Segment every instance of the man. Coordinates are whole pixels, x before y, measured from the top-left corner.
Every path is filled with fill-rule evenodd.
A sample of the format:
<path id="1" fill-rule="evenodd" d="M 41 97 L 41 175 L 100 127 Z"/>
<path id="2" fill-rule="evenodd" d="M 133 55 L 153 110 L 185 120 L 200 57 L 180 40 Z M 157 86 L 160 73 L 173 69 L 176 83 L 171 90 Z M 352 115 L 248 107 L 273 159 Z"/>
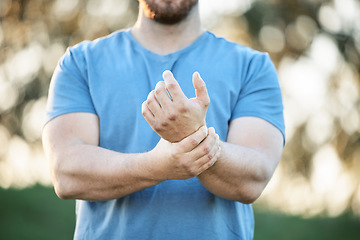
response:
<path id="1" fill-rule="evenodd" d="M 77 221 L 74 239 L 253 239 L 254 222 L 251 205 L 260 195 L 271 177 L 281 156 L 284 139 L 284 128 L 281 95 L 275 69 L 268 56 L 217 37 L 201 28 L 197 0 L 140 0 L 138 19 L 134 27 L 91 42 L 87 41 L 70 48 L 60 61 L 51 83 L 47 110 L 48 119 L 43 132 L 44 149 L 50 161 L 54 186 L 59 198 L 77 199 L 76 207 Z"/>

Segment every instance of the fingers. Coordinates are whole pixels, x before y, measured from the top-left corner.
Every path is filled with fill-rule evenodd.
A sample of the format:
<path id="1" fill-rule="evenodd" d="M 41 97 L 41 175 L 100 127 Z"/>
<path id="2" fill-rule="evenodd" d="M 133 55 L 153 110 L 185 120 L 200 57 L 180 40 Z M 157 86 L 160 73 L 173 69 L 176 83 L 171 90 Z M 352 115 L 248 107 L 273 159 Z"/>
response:
<path id="1" fill-rule="evenodd" d="M 195 90 L 196 97 L 204 106 L 208 106 L 210 104 L 210 100 L 206 86 L 205 82 L 203 80 L 198 72 L 195 72 L 193 75 L 193 83 Z"/>
<path id="2" fill-rule="evenodd" d="M 159 115 L 161 111 L 161 107 L 156 99 L 155 94 L 154 96 L 154 91 L 151 91 L 148 96 L 147 100 L 143 102 L 142 107 L 142 114 L 147 122 L 152 126 L 156 124 L 156 116 L 158 116 Z"/>
<path id="3" fill-rule="evenodd" d="M 219 146 L 219 137 L 215 132 L 214 128 L 212 127 L 208 129 L 208 135 L 204 141 L 196 147 L 196 151 L 193 151 L 194 157 L 198 159 L 202 158 L 204 156 L 208 156 L 209 159 L 216 153 L 217 149 Z"/>
<path id="4" fill-rule="evenodd" d="M 210 161 L 205 161 L 209 159 L 205 156 L 203 158 L 205 159 L 200 159 L 204 161 L 203 165 L 200 166 L 198 170 L 198 174 L 197 175 L 201 174 L 203 172 L 213 166 L 219 158 L 221 154 L 221 149 L 220 147 L 216 147 L 215 152 Z"/>
<path id="5" fill-rule="evenodd" d="M 214 128 L 208 128 L 208 134 L 205 140 L 202 141 L 195 149 L 187 154 L 187 159 L 195 159 L 188 167 L 188 171 L 191 176 L 197 176 L 214 165 L 217 160 L 219 159 L 221 152 L 219 136 L 215 132 Z"/>
<path id="6" fill-rule="evenodd" d="M 180 141 L 179 144 L 180 144 L 183 151 L 185 152 L 189 152 L 193 150 L 195 148 L 206 138 L 208 134 L 208 130 L 206 126 L 202 126 L 194 133 Z"/>
<path id="7" fill-rule="evenodd" d="M 148 107 L 147 103 L 145 100 L 142 105 L 142 114 L 145 119 L 151 126 L 153 125 L 155 121 L 155 117 L 151 111 Z"/>
<path id="8" fill-rule="evenodd" d="M 199 159 L 195 162 L 199 168 L 200 173 L 201 172 L 212 166 L 217 160 L 220 154 L 221 149 L 220 148 L 220 142 L 219 137 L 215 132 L 214 128 L 210 127 L 208 131 L 209 131 L 209 133 L 206 139 L 193 151 L 194 155 L 194 158 Z"/>
<path id="9" fill-rule="evenodd" d="M 172 153 L 171 158 L 171 162 L 176 163 L 176 169 L 182 169 L 183 175 L 185 179 L 192 177 L 197 176 L 215 164 L 220 155 L 220 149 L 219 145 L 220 141 L 218 136 L 215 132 L 214 128 L 207 129 L 205 125 L 199 129 L 199 130 L 188 137 L 179 142 L 172 145 L 172 146 L 176 146 L 176 150 Z"/>
<path id="10" fill-rule="evenodd" d="M 161 115 L 161 107 L 158 101 L 155 96 L 154 90 L 150 92 L 146 101 L 146 104 L 148 108 L 154 116 L 158 116 Z"/>
<path id="11" fill-rule="evenodd" d="M 162 108 L 165 108 L 169 106 L 169 103 L 170 105 L 172 101 L 166 89 L 166 85 L 164 81 L 159 81 L 156 85 L 154 92 L 155 96 L 156 99 Z"/>
<path id="12" fill-rule="evenodd" d="M 164 78 L 166 88 L 169 92 L 173 101 L 184 100 L 182 99 L 187 99 L 181 88 L 176 80 L 173 75 L 171 71 L 167 70 L 163 72 L 163 80 Z"/>
<path id="13" fill-rule="evenodd" d="M 213 165 L 217 159 L 218 152 L 220 147 L 220 143 L 219 136 L 215 132 L 214 128 L 209 128 L 207 134 L 206 130 L 206 126 L 202 126 L 198 131 L 181 141 L 183 145 L 183 150 L 189 153 L 188 157 L 192 159 L 196 159 L 195 163 L 198 168 L 207 168 Z"/>

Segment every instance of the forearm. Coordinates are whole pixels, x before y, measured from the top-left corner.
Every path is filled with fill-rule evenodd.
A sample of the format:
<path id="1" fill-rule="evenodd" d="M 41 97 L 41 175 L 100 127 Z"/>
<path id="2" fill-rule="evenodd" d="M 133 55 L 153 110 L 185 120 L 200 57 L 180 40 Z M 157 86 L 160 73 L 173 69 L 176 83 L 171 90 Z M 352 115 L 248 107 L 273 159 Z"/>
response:
<path id="1" fill-rule="evenodd" d="M 245 203 L 252 203 L 260 196 L 271 176 L 278 162 L 270 162 L 264 154 L 254 149 L 234 144 L 223 142 L 221 142 L 221 152 L 220 157 L 213 167 L 210 168 L 198 176 L 198 178 L 205 188 L 214 194 L 223 198 L 237 201 Z"/>
<path id="2" fill-rule="evenodd" d="M 91 145 L 81 144 L 74 144 L 59 152 L 57 157 L 52 156 L 52 172 L 55 189 L 60 198 L 67 198 L 89 200 L 108 200 L 118 198 L 157 184 L 161 181 L 152 179 L 151 170 L 147 168 L 149 164 L 142 164 L 149 160 L 149 153 L 129 154 L 124 154 L 112 151 Z"/>

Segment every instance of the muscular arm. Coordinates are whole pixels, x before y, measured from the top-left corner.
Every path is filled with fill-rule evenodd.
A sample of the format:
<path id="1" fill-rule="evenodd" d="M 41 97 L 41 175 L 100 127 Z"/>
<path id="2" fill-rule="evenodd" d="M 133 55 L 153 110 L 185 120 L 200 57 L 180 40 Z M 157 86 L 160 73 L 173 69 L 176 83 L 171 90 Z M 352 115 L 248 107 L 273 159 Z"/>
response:
<path id="1" fill-rule="evenodd" d="M 99 147 L 99 120 L 96 115 L 88 113 L 72 113 L 60 116 L 52 120 L 44 127 L 43 136 L 44 149 L 50 164 L 53 182 L 56 192 L 60 198 L 69 199 L 67 198 L 90 200 L 108 200 L 118 198 L 157 184 L 167 179 L 185 179 L 196 176 L 214 164 L 217 159 L 215 152 L 218 147 L 219 143 L 214 134 L 209 137 L 205 127 L 178 143 L 171 143 L 161 139 L 154 149 L 146 153 L 126 154 L 112 151 Z"/>
<path id="2" fill-rule="evenodd" d="M 233 120 L 230 124 L 227 141 L 220 144 L 221 150 L 220 157 L 214 166 L 208 169 L 197 177 L 206 188 L 214 194 L 227 199 L 239 201 L 245 203 L 250 203 L 254 201 L 259 197 L 273 173 L 281 156 L 283 144 L 283 137 L 279 130 L 271 124 L 264 120 L 253 117 L 244 117 Z M 187 137 L 186 133 L 195 131 L 198 125 L 202 124 L 196 115 L 184 116 L 182 108 L 195 109 L 185 97 L 181 95 L 182 91 L 179 86 L 175 84 L 173 91 L 179 92 L 181 97 L 181 102 L 173 98 L 170 102 L 165 90 L 165 86 L 158 84 L 154 92 L 150 93 L 148 100 L 143 104 L 143 115 L 153 129 L 158 132 L 160 136 L 175 136 L 180 139 Z M 207 90 L 201 79 L 197 79 L 195 74 L 192 80 L 195 82 L 194 86 L 197 91 L 197 99 L 208 99 Z M 206 115 L 207 105 L 201 104 L 196 106 L 204 109 L 202 113 Z M 177 82 L 172 78 L 168 79 L 164 78 L 165 82 Z M 161 127 L 156 129 L 160 122 Z M 167 101 L 170 104 L 162 104 Z M 197 121 L 197 125 L 193 124 Z"/>
<path id="3" fill-rule="evenodd" d="M 99 141 L 99 121 L 97 116 L 89 113 L 74 113 L 64 115 L 56 118 L 46 125 L 43 132 L 43 143 L 46 154 L 50 162 L 52 177 L 56 193 L 61 198 L 71 198 L 91 200 L 106 200 L 121 197 L 128 194 L 159 183 L 159 181 L 152 179 L 150 172 L 141 162 L 149 160 L 147 154 L 123 154 L 108 150 L 98 147 Z"/>
<path id="4" fill-rule="evenodd" d="M 244 117 L 233 120 L 230 125 L 227 142 L 221 142 L 221 155 L 217 162 L 210 168 L 198 176 L 199 181 L 211 192 L 226 199 L 238 201 L 245 203 L 252 203 L 260 196 L 271 177 L 280 159 L 283 147 L 283 137 L 279 130 L 269 123 L 262 119 L 251 117 Z"/>

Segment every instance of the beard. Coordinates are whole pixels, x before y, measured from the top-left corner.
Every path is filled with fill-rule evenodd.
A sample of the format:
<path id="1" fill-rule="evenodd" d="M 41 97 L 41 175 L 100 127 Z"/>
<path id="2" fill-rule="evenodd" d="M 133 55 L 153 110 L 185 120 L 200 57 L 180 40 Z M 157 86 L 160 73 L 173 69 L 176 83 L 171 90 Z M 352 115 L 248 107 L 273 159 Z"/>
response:
<path id="1" fill-rule="evenodd" d="M 159 23 L 164 24 L 171 25 L 179 23 L 187 17 L 192 9 L 198 2 L 198 0 L 139 0 L 140 4 L 144 11 L 145 16 Z"/>

